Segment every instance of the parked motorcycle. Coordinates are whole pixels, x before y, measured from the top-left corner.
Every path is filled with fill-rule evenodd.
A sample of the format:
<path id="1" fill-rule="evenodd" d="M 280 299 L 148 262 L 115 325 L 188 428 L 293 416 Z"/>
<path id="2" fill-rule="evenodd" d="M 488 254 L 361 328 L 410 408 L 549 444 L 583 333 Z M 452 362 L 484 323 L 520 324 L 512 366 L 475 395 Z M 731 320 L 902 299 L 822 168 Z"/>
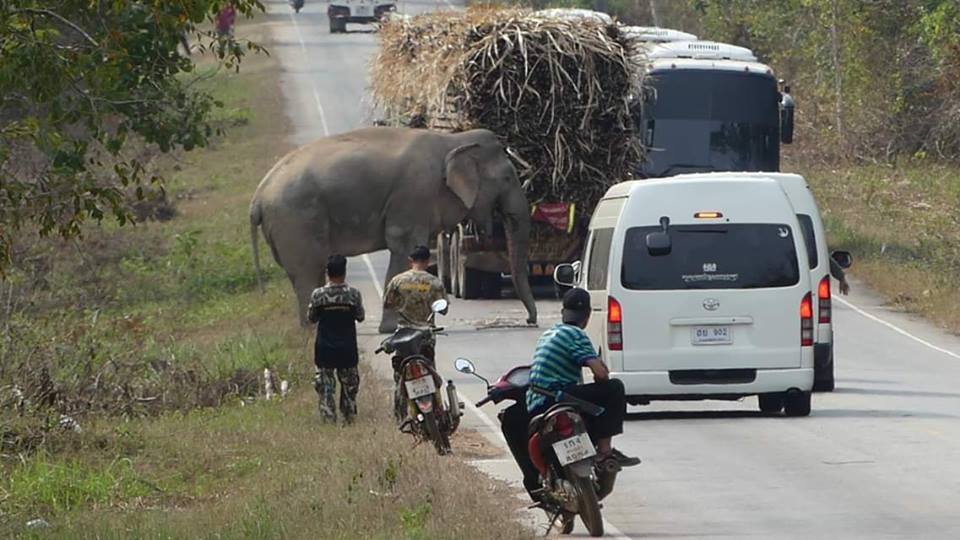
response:
<path id="1" fill-rule="evenodd" d="M 409 432 L 419 439 L 431 441 L 440 455 L 451 453 L 450 437 L 459 426 L 463 405 L 460 401 L 454 383 L 449 380 L 444 393 L 443 381 L 430 360 L 423 353 L 423 348 L 433 335 L 441 333 L 443 328 L 432 326 L 428 328 L 400 328 L 391 336 L 383 341 L 376 352 L 394 355 L 394 366 L 399 374 L 398 386 L 406 409 L 396 412 L 405 418 L 400 427 L 401 431 Z M 447 300 L 438 300 L 432 305 L 433 317 L 438 313 L 447 310 Z"/>
<path id="2" fill-rule="evenodd" d="M 299 13 L 300 11 L 304 6 L 305 2 L 305 0 L 289 0 L 288 2 L 290 6 L 294 9 L 296 13 Z"/>
<path id="3" fill-rule="evenodd" d="M 562 534 L 569 534 L 573 528 L 573 518 L 578 515 L 590 534 L 595 537 L 603 536 L 603 522 L 599 502 L 612 492 L 620 466 L 612 460 L 598 463 L 596 459 L 597 452 L 587 432 L 583 414 L 596 416 L 603 413 L 604 408 L 564 393 L 535 388 L 534 390 L 553 399 L 555 404 L 545 412 L 530 419 L 527 444 L 509 444 L 522 470 L 525 466 L 522 460 L 529 460 L 540 473 L 541 491 L 540 502 L 532 507 L 543 507 L 551 517 L 548 534 L 560 517 Z M 459 372 L 476 376 L 487 384 L 487 396 L 475 404 L 479 407 L 491 401 L 498 404 L 506 399 L 518 402 L 511 407 L 521 406 L 530 387 L 531 366 L 514 367 L 492 384 L 477 373 L 472 361 L 459 357 L 455 362 L 455 367 Z M 507 408 L 498 414 L 498 419 L 503 423 Z"/>

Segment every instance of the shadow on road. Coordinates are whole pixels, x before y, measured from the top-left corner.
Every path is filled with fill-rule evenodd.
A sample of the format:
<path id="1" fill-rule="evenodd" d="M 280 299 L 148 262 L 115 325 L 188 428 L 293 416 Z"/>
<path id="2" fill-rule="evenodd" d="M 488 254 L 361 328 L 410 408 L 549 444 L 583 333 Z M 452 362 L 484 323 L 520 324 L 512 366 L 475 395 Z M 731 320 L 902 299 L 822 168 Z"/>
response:
<path id="1" fill-rule="evenodd" d="M 834 391 L 835 394 L 877 395 L 888 396 L 919 397 L 944 398 L 960 398 L 960 392 L 937 392 L 914 390 L 899 390 L 847 387 L 837 387 Z"/>
<path id="2" fill-rule="evenodd" d="M 733 410 L 716 410 L 714 411 L 670 411 L 628 412 L 625 418 L 628 421 L 696 420 L 715 419 L 747 419 L 786 418 L 781 414 L 770 414 L 757 411 Z M 955 415 L 923 411 L 847 409 L 818 409 L 815 404 L 809 419 L 854 418 L 918 418 L 937 419 L 960 418 Z"/>

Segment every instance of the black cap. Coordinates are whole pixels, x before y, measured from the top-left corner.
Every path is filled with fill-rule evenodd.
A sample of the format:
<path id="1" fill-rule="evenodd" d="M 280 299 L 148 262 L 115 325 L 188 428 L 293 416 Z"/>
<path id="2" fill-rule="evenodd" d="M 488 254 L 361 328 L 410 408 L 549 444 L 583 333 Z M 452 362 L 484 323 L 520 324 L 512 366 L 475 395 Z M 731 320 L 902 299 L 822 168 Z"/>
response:
<path id="1" fill-rule="evenodd" d="M 419 262 L 428 262 L 430 259 L 430 251 L 428 247 L 420 245 L 422 246 L 416 246 L 412 251 L 409 256 L 411 260 Z"/>
<path id="2" fill-rule="evenodd" d="M 591 311 L 591 301 L 589 293 L 585 290 L 581 288 L 572 288 L 564 294 L 562 301 L 562 318 L 564 323 L 580 323 L 588 317 Z"/>
<path id="3" fill-rule="evenodd" d="M 346 270 L 347 260 L 343 255 L 336 254 L 329 256 L 326 268 L 327 270 L 327 275 L 334 278 L 344 277 L 346 274 Z"/>

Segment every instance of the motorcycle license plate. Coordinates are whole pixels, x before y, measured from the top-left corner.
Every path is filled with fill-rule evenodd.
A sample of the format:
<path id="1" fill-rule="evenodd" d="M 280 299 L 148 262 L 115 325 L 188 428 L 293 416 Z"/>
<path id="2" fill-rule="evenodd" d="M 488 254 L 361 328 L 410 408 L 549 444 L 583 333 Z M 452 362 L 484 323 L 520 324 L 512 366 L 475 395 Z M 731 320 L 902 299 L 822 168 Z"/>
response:
<path id="1" fill-rule="evenodd" d="M 429 375 L 421 378 L 405 381 L 405 385 L 408 399 L 414 399 L 432 394 L 436 392 L 436 387 L 435 382 L 432 376 Z"/>
<path id="2" fill-rule="evenodd" d="M 574 437 L 566 439 L 553 443 L 553 449 L 561 466 L 564 466 L 596 455 L 596 451 L 587 433 L 583 433 Z"/>
<path id="3" fill-rule="evenodd" d="M 373 11 L 372 6 L 366 6 L 362 5 L 355 7 L 353 15 L 358 16 L 373 16 Z"/>

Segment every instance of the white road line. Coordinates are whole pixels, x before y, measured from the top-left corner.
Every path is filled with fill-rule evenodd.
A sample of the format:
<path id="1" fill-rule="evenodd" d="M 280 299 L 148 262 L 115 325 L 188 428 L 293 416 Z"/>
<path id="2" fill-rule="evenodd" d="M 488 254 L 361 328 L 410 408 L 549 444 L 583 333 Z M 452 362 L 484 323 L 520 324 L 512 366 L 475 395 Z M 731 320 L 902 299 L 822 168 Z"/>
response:
<path id="1" fill-rule="evenodd" d="M 372 261 L 368 254 L 363 254 L 362 258 L 372 278 L 373 284 L 382 301 L 384 296 L 384 291 L 380 281 L 376 274 Z"/>
<path id="2" fill-rule="evenodd" d="M 469 410 L 475 414 L 496 436 L 504 451 L 510 452 L 505 439 L 498 426 L 490 417 L 468 400 L 464 402 Z M 371 277 L 375 288 L 382 301 L 384 294 L 383 288 L 377 276 L 371 260 L 368 254 L 364 254 L 362 257 Z M 314 99 L 319 113 L 324 134 L 329 137 L 329 131 L 327 126 L 324 112 L 319 94 L 315 86 L 311 83 Z M 607 521 L 604 520 L 605 529 L 617 540 L 632 540 Z M 291 11 L 290 18 L 294 25 L 301 48 L 305 57 L 307 56 L 307 50 L 297 21 Z M 449 7 L 455 8 L 449 0 L 443 0 Z"/>
<path id="3" fill-rule="evenodd" d="M 888 328 L 891 330 L 933 350 L 944 354 L 956 359 L 960 360 L 960 354 L 938 346 L 915 335 L 885 320 L 870 313 L 842 298 L 834 295 L 834 299 L 864 317 Z"/>
<path id="4" fill-rule="evenodd" d="M 510 453 L 509 447 L 499 427 L 487 414 L 477 407 L 470 400 L 465 400 L 464 402 L 468 410 L 475 414 L 490 431 L 495 434 L 501 447 L 505 452 Z M 633 540 L 604 518 L 604 527 L 607 533 L 605 536 L 617 540 Z M 383 299 L 383 291 L 369 256 L 365 254 L 363 257 L 379 296 Z M 474 465 L 478 465 L 485 462 L 489 463 L 496 462 L 513 462 L 512 458 L 502 460 L 473 460 L 469 462 Z"/>
<path id="5" fill-rule="evenodd" d="M 322 105 L 319 93 L 315 85 L 311 83 L 311 88 L 317 110 L 319 114 L 324 136 L 330 136 L 330 132 L 327 124 L 325 112 Z M 302 52 L 305 59 L 308 57 L 307 49 L 298 22 L 292 11 L 289 15 L 295 29 Z"/>

